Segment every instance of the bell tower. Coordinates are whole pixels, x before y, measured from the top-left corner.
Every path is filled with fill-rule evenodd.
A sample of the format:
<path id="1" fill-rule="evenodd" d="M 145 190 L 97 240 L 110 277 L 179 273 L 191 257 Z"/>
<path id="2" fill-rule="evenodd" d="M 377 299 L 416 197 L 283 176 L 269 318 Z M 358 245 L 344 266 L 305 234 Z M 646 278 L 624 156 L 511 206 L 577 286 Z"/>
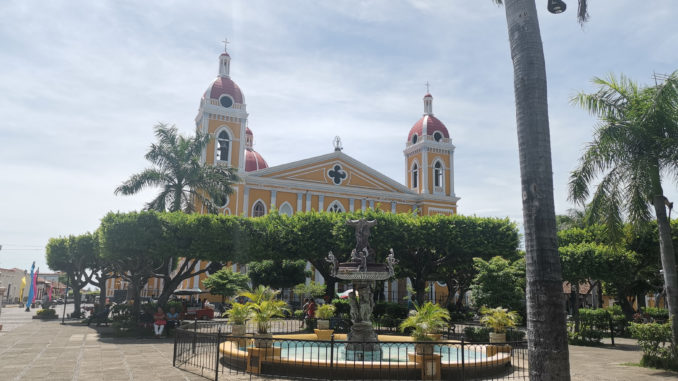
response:
<path id="1" fill-rule="evenodd" d="M 420 194 L 437 195 L 447 197 L 455 197 L 454 186 L 454 153 L 455 147 L 445 125 L 433 115 L 433 97 L 428 91 L 423 98 L 424 112 L 422 117 L 414 124 L 409 133 L 404 152 L 405 160 L 406 185 L 409 189 Z"/>
<path id="2" fill-rule="evenodd" d="M 204 151 L 202 159 L 206 163 L 226 165 L 236 168 L 241 172 L 245 171 L 246 134 L 248 114 L 246 110 L 245 97 L 238 85 L 231 78 L 230 73 L 231 57 L 226 48 L 229 40 L 224 40 L 225 47 L 224 52 L 219 55 L 219 67 L 217 76 L 208 87 L 201 99 L 198 114 L 195 119 L 197 131 L 212 135 L 212 139 Z"/>

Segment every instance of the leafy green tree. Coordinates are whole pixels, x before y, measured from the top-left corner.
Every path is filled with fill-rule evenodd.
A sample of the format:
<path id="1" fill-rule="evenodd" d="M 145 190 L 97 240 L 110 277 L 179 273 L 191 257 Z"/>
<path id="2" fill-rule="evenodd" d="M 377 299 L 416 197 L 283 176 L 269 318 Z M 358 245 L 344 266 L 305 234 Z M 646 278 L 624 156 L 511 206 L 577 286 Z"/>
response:
<path id="1" fill-rule="evenodd" d="M 252 282 L 253 286 L 263 285 L 275 289 L 291 288 L 295 285 L 304 281 L 306 276 L 305 269 L 306 262 L 303 260 L 265 260 L 258 262 L 251 262 L 247 265 L 248 269 L 248 275 Z"/>
<path id="2" fill-rule="evenodd" d="M 514 71 L 514 87 L 521 176 L 521 181 L 525 237 L 527 277 L 527 322 L 529 342 L 528 355 L 531 380 L 570 380 L 570 375 L 566 323 L 562 298 L 562 276 L 557 248 L 548 109 L 547 84 L 545 62 L 537 11 L 534 0 L 492 0 L 498 4 L 505 4 L 509 42 Z M 583 23 L 587 17 L 587 0 L 579 0 L 578 19 Z M 556 13 L 564 11 L 564 3 L 549 2 L 549 11 Z"/>
<path id="3" fill-rule="evenodd" d="M 180 134 L 175 126 L 168 126 L 164 124 L 157 124 L 154 131 L 159 142 L 152 144 L 145 156 L 154 166 L 134 175 L 114 190 L 115 194 L 132 195 L 137 193 L 147 187 L 162 187 L 160 194 L 146 205 L 146 209 L 158 211 L 183 211 L 190 214 L 201 209 L 211 213 L 218 213 L 219 202 L 214 202 L 232 193 L 232 184 L 238 180 L 235 169 L 220 165 L 201 163 L 201 156 L 212 136 L 197 132 L 195 137 L 187 137 Z"/>
<path id="4" fill-rule="evenodd" d="M 479 307 L 487 307 L 492 308 L 505 307 L 511 310 L 518 311 L 525 317 L 525 263 L 523 258 L 519 259 L 513 262 L 498 256 L 486 261 L 480 258 L 474 258 L 474 264 L 477 274 L 474 278 L 471 288 L 472 297 L 475 305 Z"/>
<path id="5" fill-rule="evenodd" d="M 248 288 L 249 277 L 245 274 L 234 272 L 230 269 L 223 268 L 210 276 L 209 276 L 203 281 L 203 285 L 213 294 L 222 296 L 222 304 L 224 303 L 226 298 L 230 298 L 235 296 L 242 291 Z"/>
<path id="6" fill-rule="evenodd" d="M 133 298 L 132 317 L 138 318 L 140 311 L 140 292 L 150 277 L 159 272 L 167 262 L 163 260 L 165 245 L 163 238 L 163 226 L 157 212 L 133 212 L 131 213 L 109 213 L 102 220 L 99 230 L 99 238 L 102 257 L 112 265 L 118 275 L 130 284 L 128 291 L 128 298 Z"/>
<path id="7" fill-rule="evenodd" d="M 53 270 L 62 271 L 66 272 L 71 287 L 73 291 L 74 301 L 74 310 L 72 315 L 76 317 L 80 315 L 81 307 L 81 289 L 90 283 L 95 269 L 96 269 L 99 252 L 99 247 L 95 235 L 89 233 L 78 236 L 70 236 L 62 238 L 51 238 L 46 247 L 46 261 L 49 267 Z"/>
<path id="8" fill-rule="evenodd" d="M 672 207 L 663 190 L 663 178 L 678 171 L 677 151 L 678 143 L 678 70 L 656 86 L 642 87 L 623 75 L 618 79 L 611 75 L 608 79 L 595 78 L 593 82 L 599 86 L 598 91 L 591 94 L 579 93 L 571 100 L 600 118 L 592 141 L 582 156 L 578 167 L 572 172 L 570 180 L 570 198 L 581 205 L 589 199 L 589 190 L 598 177 L 603 176 L 589 202 L 591 220 L 604 222 L 611 234 L 622 235 L 624 214 L 634 224 L 641 225 L 651 220 L 653 211 L 657 222 L 661 258 L 671 323 L 673 341 L 678 343 L 678 275 L 676 271 L 676 260 L 666 208 Z"/>
<path id="9" fill-rule="evenodd" d="M 232 261 L 237 261 L 242 250 L 242 235 L 241 222 L 242 218 L 234 216 L 224 216 L 177 213 L 163 213 L 158 215 L 162 228 L 161 232 L 162 254 L 157 258 L 161 262 L 152 276 L 163 280 L 163 288 L 158 297 L 158 303 L 164 306 L 172 294 L 184 280 L 191 278 L 206 272 L 215 273 L 222 267 L 221 263 Z M 211 261 L 207 266 L 197 266 L 200 261 Z"/>

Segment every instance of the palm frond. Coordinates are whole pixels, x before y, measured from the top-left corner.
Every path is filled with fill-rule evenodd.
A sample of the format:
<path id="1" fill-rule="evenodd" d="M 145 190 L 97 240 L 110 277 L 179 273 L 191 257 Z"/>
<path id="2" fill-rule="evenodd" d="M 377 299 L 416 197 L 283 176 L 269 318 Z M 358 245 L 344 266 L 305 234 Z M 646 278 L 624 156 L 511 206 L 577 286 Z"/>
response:
<path id="1" fill-rule="evenodd" d="M 143 189 L 150 186 L 161 186 L 165 179 L 164 173 L 160 172 L 155 169 L 149 168 L 131 177 L 121 185 L 114 190 L 115 194 L 129 195 L 137 193 Z"/>

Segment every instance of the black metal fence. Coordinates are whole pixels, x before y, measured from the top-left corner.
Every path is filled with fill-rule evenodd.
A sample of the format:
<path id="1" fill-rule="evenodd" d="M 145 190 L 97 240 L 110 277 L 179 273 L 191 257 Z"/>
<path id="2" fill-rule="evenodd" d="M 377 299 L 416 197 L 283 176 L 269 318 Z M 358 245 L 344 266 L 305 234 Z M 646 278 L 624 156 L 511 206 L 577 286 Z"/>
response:
<path id="1" fill-rule="evenodd" d="M 216 381 L 220 378 L 228 380 L 230 375 L 244 374 L 270 376 L 293 379 L 350 380 L 376 379 L 399 380 L 430 379 L 455 380 L 516 380 L 527 379 L 527 342 L 489 343 L 468 343 L 462 336 L 460 340 L 445 340 L 433 344 L 429 342 L 416 343 L 394 337 L 392 341 L 380 340 L 379 352 L 373 359 L 362 359 L 348 348 L 345 335 L 334 333 L 328 341 L 319 341 L 312 333 L 288 338 L 261 337 L 250 334 L 235 337 L 226 322 L 196 322 L 175 329 L 175 339 L 173 365 Z M 360 343 L 367 347 L 375 343 Z M 281 329 L 288 326 L 280 325 Z M 256 339 L 256 349 L 253 344 Z"/>

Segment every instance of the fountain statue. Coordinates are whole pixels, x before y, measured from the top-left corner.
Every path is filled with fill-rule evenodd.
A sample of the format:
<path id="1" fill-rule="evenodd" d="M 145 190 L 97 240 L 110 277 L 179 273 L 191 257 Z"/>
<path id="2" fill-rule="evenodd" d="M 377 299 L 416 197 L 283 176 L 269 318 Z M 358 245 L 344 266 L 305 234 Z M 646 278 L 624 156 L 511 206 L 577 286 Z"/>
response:
<path id="1" fill-rule="evenodd" d="M 392 248 L 385 264 L 379 264 L 375 262 L 375 252 L 369 245 L 370 228 L 376 225 L 376 220 L 368 221 L 364 219 L 347 221 L 347 225 L 355 227 L 356 246 L 352 251 L 348 262 L 339 263 L 335 255 L 331 251 L 326 259 L 332 266 L 332 275 L 339 279 L 353 282 L 353 291 L 349 294 L 350 316 L 353 324 L 347 338 L 346 357 L 347 361 L 380 361 L 382 353 L 377 336 L 372 327 L 371 317 L 374 306 L 373 295 L 376 281 L 384 281 L 394 275 L 393 266 L 397 263 Z"/>

